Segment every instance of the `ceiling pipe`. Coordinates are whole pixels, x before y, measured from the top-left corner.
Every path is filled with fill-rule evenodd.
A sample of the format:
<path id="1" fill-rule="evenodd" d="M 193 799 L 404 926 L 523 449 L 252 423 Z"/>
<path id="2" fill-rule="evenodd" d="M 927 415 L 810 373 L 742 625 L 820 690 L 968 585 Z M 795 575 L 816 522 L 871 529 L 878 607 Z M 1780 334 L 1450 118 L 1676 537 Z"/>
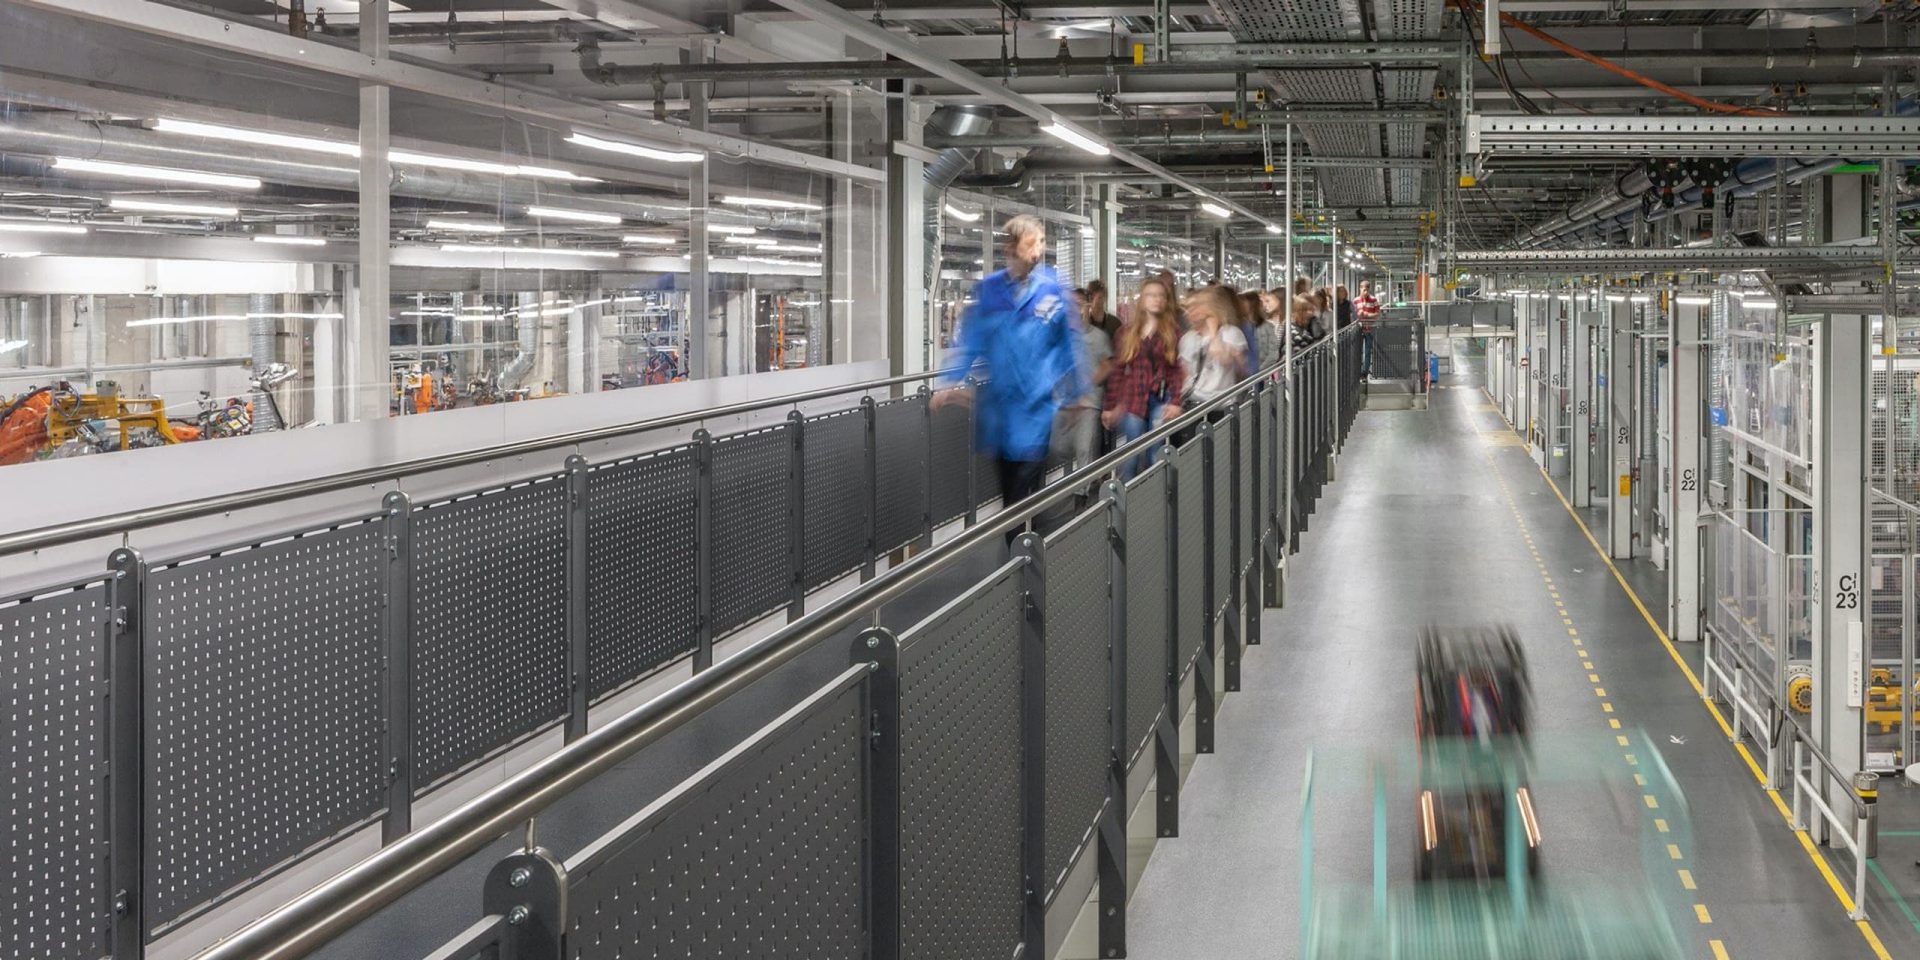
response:
<path id="1" fill-rule="evenodd" d="M 982 134 L 993 125 L 994 108 L 971 104 L 967 106 L 944 106 L 935 110 L 926 123 L 929 140 L 941 137 L 967 137 Z M 923 168 L 923 181 L 927 189 L 936 193 L 944 190 L 953 180 L 971 167 L 979 152 L 977 147 L 949 146 L 942 149 L 929 142 L 930 147 L 941 149 L 939 156 Z"/>

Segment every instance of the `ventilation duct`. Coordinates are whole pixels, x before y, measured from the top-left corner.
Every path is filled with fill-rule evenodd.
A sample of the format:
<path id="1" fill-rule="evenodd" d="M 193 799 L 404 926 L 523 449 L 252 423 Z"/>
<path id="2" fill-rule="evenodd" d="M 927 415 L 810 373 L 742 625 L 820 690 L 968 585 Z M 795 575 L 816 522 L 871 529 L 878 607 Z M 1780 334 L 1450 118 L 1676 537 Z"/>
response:
<path id="1" fill-rule="evenodd" d="M 253 294 L 249 296 L 248 313 L 248 330 L 253 369 L 257 384 L 265 377 L 276 358 L 276 352 L 279 321 L 271 316 L 277 312 L 274 295 Z M 270 393 L 270 387 L 256 386 L 252 392 L 252 433 L 259 433 L 280 430 L 283 426 L 278 419 L 276 403 Z"/>
<path id="2" fill-rule="evenodd" d="M 928 129 L 949 136 L 965 136 L 983 134 L 991 125 L 994 113 L 989 106 L 944 106 L 935 111 L 927 122 Z M 929 191 L 936 193 L 942 191 L 971 166 L 979 152 L 977 148 L 949 148 L 940 152 L 936 160 L 924 166 L 923 181 Z"/>

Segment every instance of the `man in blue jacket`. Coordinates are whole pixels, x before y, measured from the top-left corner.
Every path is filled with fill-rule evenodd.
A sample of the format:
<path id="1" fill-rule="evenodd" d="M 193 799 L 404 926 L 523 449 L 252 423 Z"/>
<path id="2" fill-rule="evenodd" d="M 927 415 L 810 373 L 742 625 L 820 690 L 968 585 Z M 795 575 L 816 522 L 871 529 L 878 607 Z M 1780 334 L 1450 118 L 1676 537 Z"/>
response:
<path id="1" fill-rule="evenodd" d="M 982 279 L 975 288 L 975 303 L 962 322 L 954 353 L 941 379 L 943 389 L 932 397 L 936 408 L 950 402 L 975 402 L 978 448 L 997 459 L 1003 504 L 1014 504 L 1041 489 L 1055 415 L 1061 406 L 1091 389 L 1090 374 L 1081 354 L 1080 339 L 1072 320 L 1073 301 L 1045 260 L 1045 226 L 1036 216 L 1019 215 L 1004 223 L 1006 268 Z M 971 391 L 961 383 L 970 376 L 980 382 Z"/>

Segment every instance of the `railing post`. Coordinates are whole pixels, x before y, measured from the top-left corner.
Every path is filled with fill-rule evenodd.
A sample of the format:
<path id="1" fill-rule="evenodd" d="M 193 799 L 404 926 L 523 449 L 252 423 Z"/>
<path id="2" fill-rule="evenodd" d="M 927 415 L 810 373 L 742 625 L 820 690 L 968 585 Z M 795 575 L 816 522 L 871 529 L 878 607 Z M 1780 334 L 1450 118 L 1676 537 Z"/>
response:
<path id="1" fill-rule="evenodd" d="M 1266 503 L 1260 555 L 1264 605 L 1276 608 L 1284 607 L 1281 563 L 1284 552 L 1284 525 L 1283 488 L 1285 483 L 1283 442 L 1280 433 L 1283 421 L 1284 370 L 1268 382 L 1264 401 L 1269 408 L 1263 422 L 1265 426 L 1263 446 L 1265 456 L 1259 465 L 1266 478 Z"/>
<path id="2" fill-rule="evenodd" d="M 712 470 L 713 444 L 711 434 L 704 427 L 693 433 L 695 468 L 695 562 L 694 566 L 695 594 L 695 645 L 692 668 L 696 673 L 711 667 L 713 662 L 712 573 L 712 538 L 714 500 Z"/>
<path id="3" fill-rule="evenodd" d="M 565 561 L 567 662 L 569 707 L 563 739 L 570 743 L 588 733 L 588 629 L 587 566 L 588 516 L 587 511 L 589 472 L 587 459 L 576 454 L 565 460 L 567 496 L 566 515 L 566 557 Z"/>
<path id="4" fill-rule="evenodd" d="M 1250 537 L 1250 547 L 1247 551 L 1248 563 L 1241 574 L 1245 583 L 1245 596 L 1250 599 L 1243 610 L 1245 624 L 1243 635 L 1248 646 L 1261 643 L 1259 610 L 1264 606 L 1264 575 L 1269 496 L 1267 492 L 1271 486 L 1263 457 L 1269 444 L 1263 441 L 1263 427 L 1270 418 L 1263 416 L 1268 399 L 1266 392 L 1257 390 L 1250 400 L 1252 424 L 1247 432 L 1250 445 L 1248 454 L 1253 488 L 1243 494 L 1246 498 L 1244 535 Z"/>
<path id="5" fill-rule="evenodd" d="M 1110 758 L 1106 809 L 1098 828 L 1099 952 L 1102 957 L 1120 957 L 1126 955 L 1127 876 L 1127 777 L 1131 746 L 1128 740 L 1128 708 L 1127 533 L 1124 485 L 1110 476 L 1104 488 L 1108 507 L 1109 686 Z"/>
<path id="6" fill-rule="evenodd" d="M 866 663 L 870 671 L 864 688 L 869 721 L 868 798 L 868 927 L 871 937 L 870 960 L 899 960 L 901 948 L 901 703 L 897 637 L 889 629 L 877 627 L 863 631 L 852 645 L 852 663 Z"/>
<path id="7" fill-rule="evenodd" d="M 148 623 L 146 598 L 147 566 L 138 550 L 124 547 L 114 550 L 107 561 L 110 571 L 106 662 L 108 681 L 108 775 L 107 779 L 108 903 L 110 910 L 110 948 L 114 960 L 138 960 L 145 955 L 144 840 L 145 811 L 144 688 L 144 640 Z"/>
<path id="8" fill-rule="evenodd" d="M 871 580 L 877 573 L 877 536 L 878 486 L 877 419 L 876 404 L 871 395 L 861 397 L 861 407 L 864 426 L 864 452 L 865 460 L 863 493 L 865 543 L 861 572 L 861 582 Z"/>
<path id="9" fill-rule="evenodd" d="M 387 560 L 382 624 L 387 667 L 385 677 L 385 715 L 387 720 L 384 747 L 388 765 L 387 811 L 383 821 L 382 844 L 391 843 L 410 832 L 413 785 L 413 714 L 412 709 L 413 643 L 411 577 L 413 556 L 411 498 L 403 491 L 391 491 L 383 499 L 384 540 Z"/>
<path id="10" fill-rule="evenodd" d="M 934 537 L 934 509 L 935 473 L 938 468 L 936 461 L 931 398 L 931 392 L 927 384 L 921 383 L 918 392 L 923 428 L 924 445 L 923 498 L 922 534 L 917 545 L 918 550 L 931 549 Z"/>
<path id="11" fill-rule="evenodd" d="M 499 860 L 490 871 L 483 886 L 483 909 L 486 914 L 503 917 L 498 956 L 499 960 L 562 960 L 568 916 L 568 878 L 563 864 L 544 848 L 532 845 Z"/>
<path id="12" fill-rule="evenodd" d="M 1214 751 L 1213 718 L 1216 710 L 1217 654 L 1213 600 L 1215 589 L 1214 539 L 1217 535 L 1214 513 L 1215 434 L 1212 423 L 1203 421 L 1198 427 L 1198 441 L 1201 445 L 1202 522 L 1204 526 L 1202 589 L 1194 608 L 1188 615 L 1193 618 L 1202 639 L 1201 656 L 1193 671 L 1195 690 L 1195 749 L 1197 754 L 1210 754 Z"/>
<path id="13" fill-rule="evenodd" d="M 1166 518 L 1164 551 L 1165 559 L 1162 581 L 1166 586 L 1165 614 L 1161 627 L 1163 634 L 1163 707 L 1154 738 L 1156 811 L 1156 834 L 1163 838 L 1178 836 L 1180 783 L 1180 652 L 1179 635 L 1181 591 L 1177 590 L 1180 529 L 1178 510 L 1178 473 L 1174 470 L 1172 443 L 1163 441 L 1160 461 L 1167 476 L 1165 499 Z"/>
<path id="14" fill-rule="evenodd" d="M 806 559 L 805 530 L 805 479 L 804 438 L 806 419 L 797 409 L 789 412 L 787 419 L 790 443 L 788 487 L 789 593 L 787 619 L 790 623 L 804 616 L 806 591 L 805 565 Z"/>
<path id="15" fill-rule="evenodd" d="M 967 441 L 967 490 L 964 525 L 969 528 L 975 524 L 978 518 L 979 468 L 981 458 L 977 446 L 977 429 L 976 404 L 969 403 L 960 405 L 967 419 L 966 431 Z"/>
<path id="16" fill-rule="evenodd" d="M 1807 830 L 1807 824 L 1804 813 L 1804 799 L 1802 795 L 1802 778 L 1800 774 L 1802 766 L 1804 747 L 1798 735 L 1792 735 L 1789 776 L 1792 783 L 1792 820 L 1790 826 L 1795 830 Z"/>
<path id="17" fill-rule="evenodd" d="M 1244 534 L 1241 521 L 1245 511 L 1243 492 L 1238 489 L 1238 466 L 1243 439 L 1237 405 L 1227 413 L 1226 457 L 1218 457 L 1218 434 L 1216 440 L 1214 471 L 1226 471 L 1232 491 L 1227 505 L 1213 504 L 1214 511 L 1224 507 L 1227 518 L 1228 561 L 1226 570 L 1215 570 L 1213 576 L 1227 579 L 1229 599 L 1226 611 L 1221 614 L 1220 635 L 1223 641 L 1224 676 L 1222 686 L 1225 692 L 1237 692 L 1240 688 L 1240 660 L 1244 638 L 1242 631 L 1245 590 L 1238 566 Z M 1209 490 L 1218 490 L 1217 482 L 1209 482 Z"/>
<path id="18" fill-rule="evenodd" d="M 1022 627 L 1022 710 L 1021 729 L 1023 757 L 1022 794 L 1023 873 L 1025 877 L 1023 938 L 1028 952 L 1037 957 L 1044 951 L 1047 885 L 1046 866 L 1046 715 L 1045 580 L 1043 540 L 1036 533 L 1021 533 L 1014 546 L 1014 555 L 1023 559 L 1024 605 Z"/>

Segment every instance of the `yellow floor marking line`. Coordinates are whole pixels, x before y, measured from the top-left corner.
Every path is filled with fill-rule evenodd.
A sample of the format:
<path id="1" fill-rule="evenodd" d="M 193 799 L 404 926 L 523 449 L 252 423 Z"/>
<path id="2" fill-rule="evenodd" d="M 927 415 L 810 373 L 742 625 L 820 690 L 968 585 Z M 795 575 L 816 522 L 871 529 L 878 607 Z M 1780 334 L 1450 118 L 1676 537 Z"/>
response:
<path id="1" fill-rule="evenodd" d="M 1694 909 L 1698 922 L 1704 925 L 1708 925 L 1713 922 L 1708 910 L 1704 904 L 1695 904 Z"/>
<path id="2" fill-rule="evenodd" d="M 1724 735 L 1734 741 L 1732 728 L 1717 705 L 1705 699 L 1703 687 L 1698 677 L 1592 533 L 1579 514 L 1545 472 L 1540 471 L 1541 477 L 1660 643 Z M 1844 910 L 1851 914 L 1854 908 L 1852 897 L 1834 874 L 1830 866 L 1803 830 L 1795 830 L 1801 846 Z M 1854 924 L 1878 960 L 1893 960 L 1869 920 L 1859 920 Z M 1736 750 L 1758 783 L 1764 788 L 1765 774 L 1744 743 L 1735 743 Z M 1792 827 L 1791 812 L 1775 790 L 1764 790 L 1788 826 Z M 1714 941 L 1716 957 L 1725 956 L 1724 948 Z M 1525 442 L 1507 421 L 1508 428 L 1522 446 Z M 1629 744 L 1625 735 L 1618 738 L 1622 746 Z M 1492 396 L 1482 387 L 1482 391 L 1491 402 Z"/>
<path id="3" fill-rule="evenodd" d="M 1667 823 L 1664 819 L 1657 818 L 1655 821 L 1656 829 L 1661 833 L 1667 833 L 1670 829 Z"/>
<path id="4" fill-rule="evenodd" d="M 1617 730 L 1622 728 L 1619 720 L 1610 718 L 1608 722 L 1611 729 Z"/>
<path id="5" fill-rule="evenodd" d="M 1673 844 L 1667 844 L 1667 850 L 1671 859 L 1677 861 L 1684 859 L 1679 847 Z"/>
<path id="6" fill-rule="evenodd" d="M 1697 889 L 1696 884 L 1689 870 L 1682 868 L 1677 870 L 1678 875 L 1683 888 L 1691 891 Z"/>
<path id="7" fill-rule="evenodd" d="M 1716 939 L 1708 941 L 1713 954 L 1714 960 L 1729 960 L 1729 955 L 1722 941 Z"/>

